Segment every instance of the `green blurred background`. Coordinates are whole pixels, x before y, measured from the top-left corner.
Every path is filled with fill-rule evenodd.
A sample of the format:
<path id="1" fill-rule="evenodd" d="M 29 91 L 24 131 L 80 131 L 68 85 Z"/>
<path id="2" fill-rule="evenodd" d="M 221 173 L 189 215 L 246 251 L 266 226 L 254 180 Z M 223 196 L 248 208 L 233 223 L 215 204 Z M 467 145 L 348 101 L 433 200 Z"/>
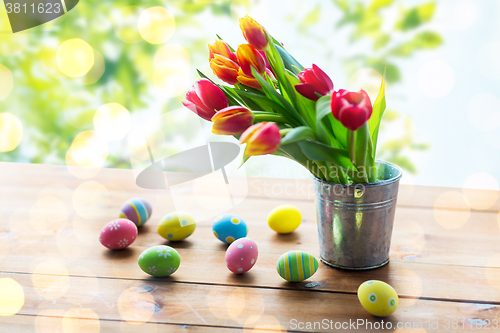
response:
<path id="1" fill-rule="evenodd" d="M 330 73 L 336 88 L 365 89 L 373 99 L 377 92 L 383 70 L 387 68 L 387 91 L 388 109 L 384 118 L 378 158 L 393 162 L 415 175 L 424 168 L 424 174 L 414 182 L 435 184 L 431 175 L 428 156 L 435 144 L 447 141 L 445 136 L 433 137 L 434 127 L 418 128 L 423 122 L 413 122 L 425 112 L 431 118 L 448 94 L 435 89 L 428 93 L 423 89 L 428 108 L 415 110 L 413 102 L 415 98 L 414 86 L 416 78 L 415 66 L 423 60 L 433 60 L 433 54 L 447 46 L 446 39 L 449 34 L 453 46 L 459 33 L 475 24 L 453 30 L 443 26 L 453 24 L 436 14 L 452 6 L 460 6 L 466 12 L 471 1 L 452 2 L 379 0 L 361 1 L 334 0 L 328 1 L 292 1 L 236 0 L 110 1 L 83 0 L 69 13 L 47 24 L 16 34 L 11 34 L 5 10 L 0 6 L 0 159 L 4 161 L 126 168 L 131 168 L 127 136 L 133 125 L 154 115 L 158 115 L 180 107 L 186 91 L 196 79 L 196 67 L 213 77 L 208 65 L 207 44 L 213 42 L 217 33 L 235 47 L 243 41 L 237 20 L 247 12 L 264 25 L 306 68 L 315 63 Z M 443 176 L 441 185 L 461 186 L 465 176 L 461 174 Z M 287 164 L 277 157 L 265 157 L 252 165 L 260 170 L 268 161 Z M 164 124 L 164 133 L 183 124 Z M 258 175 L 283 176 L 281 171 Z M 464 174 L 480 171 L 470 167 Z M 470 13 L 457 13 L 470 20 Z"/>

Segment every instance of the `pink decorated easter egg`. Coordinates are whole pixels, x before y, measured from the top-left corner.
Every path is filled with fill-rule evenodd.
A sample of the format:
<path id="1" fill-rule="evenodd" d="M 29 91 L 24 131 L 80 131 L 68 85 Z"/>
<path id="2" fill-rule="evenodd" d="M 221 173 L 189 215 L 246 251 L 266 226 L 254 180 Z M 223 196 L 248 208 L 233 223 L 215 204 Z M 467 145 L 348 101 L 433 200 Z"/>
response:
<path id="1" fill-rule="evenodd" d="M 234 241 L 227 249 L 225 258 L 228 269 L 232 272 L 236 274 L 242 274 L 250 270 L 254 265 L 257 259 L 258 255 L 258 250 L 257 246 L 255 242 L 249 238 L 241 238 Z"/>
<path id="2" fill-rule="evenodd" d="M 137 238 L 138 230 L 136 225 L 131 221 L 127 219 L 120 218 L 112 221 L 105 225 L 101 231 L 99 239 L 102 245 L 108 248 L 113 250 L 122 249 L 127 247 Z"/>

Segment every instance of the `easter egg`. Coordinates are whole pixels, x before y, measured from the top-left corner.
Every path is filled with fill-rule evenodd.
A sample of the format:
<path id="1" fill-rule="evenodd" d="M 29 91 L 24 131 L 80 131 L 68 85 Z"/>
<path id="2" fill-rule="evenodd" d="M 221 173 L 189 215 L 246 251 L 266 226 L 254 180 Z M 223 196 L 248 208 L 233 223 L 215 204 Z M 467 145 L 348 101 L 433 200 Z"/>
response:
<path id="1" fill-rule="evenodd" d="M 130 220 L 121 218 L 112 221 L 105 225 L 101 231 L 99 239 L 101 244 L 108 248 L 113 250 L 127 248 L 136 238 L 138 233 L 137 226 Z"/>
<path id="2" fill-rule="evenodd" d="M 247 226 L 244 220 L 240 217 L 236 215 L 232 214 L 224 214 L 217 217 L 213 223 L 212 227 L 214 235 L 220 240 L 225 243 L 229 244 L 233 242 L 237 239 L 242 238 L 247 236 L 248 230 Z"/>
<path id="3" fill-rule="evenodd" d="M 236 274 L 242 274 L 250 270 L 254 266 L 258 256 L 258 250 L 257 245 L 254 241 L 249 238 L 240 238 L 231 243 L 226 252 L 225 260 L 227 268 L 232 272 Z"/>
<path id="4" fill-rule="evenodd" d="M 398 296 L 395 290 L 388 284 L 384 282 L 375 280 L 371 280 L 365 282 L 359 286 L 357 294 L 360 302 L 364 309 L 373 315 L 383 317 L 390 315 L 397 309 L 399 302 Z"/>
<path id="5" fill-rule="evenodd" d="M 141 269 L 146 273 L 153 276 L 160 277 L 168 276 L 172 274 L 179 268 L 180 264 L 180 256 L 178 252 L 173 248 L 168 246 L 162 245 L 149 248 L 142 252 L 138 259 L 138 263 Z"/>
<path id="6" fill-rule="evenodd" d="M 299 282 L 309 278 L 317 271 L 318 267 L 318 262 L 315 257 L 307 253 L 300 251 L 289 251 L 281 256 L 278 261 L 276 267 L 279 275 L 284 279 L 290 282 Z"/>
<path id="7" fill-rule="evenodd" d="M 268 218 L 268 224 L 270 228 L 276 232 L 281 234 L 285 234 L 290 233 L 297 229 L 300 224 L 302 220 L 301 214 L 297 207 L 291 205 L 285 204 L 287 205 L 281 205 L 275 208 L 269 213 Z"/>
<path id="8" fill-rule="evenodd" d="M 196 225 L 194 218 L 190 215 L 186 213 L 182 212 L 174 212 L 169 214 L 162 218 L 158 225 L 157 230 L 162 237 L 171 241 L 179 241 L 184 239 L 190 236 L 194 232 Z"/>
<path id="9" fill-rule="evenodd" d="M 134 197 L 134 198 L 127 200 L 122 206 L 119 213 L 119 217 L 128 219 L 135 223 L 139 227 L 146 223 L 150 217 L 152 213 L 152 207 L 149 201 L 146 199 L 138 197 Z"/>

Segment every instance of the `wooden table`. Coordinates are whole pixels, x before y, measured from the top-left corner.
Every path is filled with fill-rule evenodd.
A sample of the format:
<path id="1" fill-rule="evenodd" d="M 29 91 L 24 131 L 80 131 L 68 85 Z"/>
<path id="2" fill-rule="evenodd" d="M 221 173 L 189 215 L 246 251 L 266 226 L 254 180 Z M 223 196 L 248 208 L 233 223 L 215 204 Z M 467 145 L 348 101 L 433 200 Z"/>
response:
<path id="1" fill-rule="evenodd" d="M 173 210 L 168 190 L 145 190 L 137 187 L 130 170 L 103 169 L 95 173 L 59 166 L 0 163 L 0 290 L 13 284 L 22 286 L 23 293 L 0 294 L 0 314 L 12 314 L 0 317 L 0 332 L 235 332 L 244 329 L 280 331 L 344 331 L 349 321 L 363 323 L 359 331 L 380 331 L 376 326 L 392 324 L 391 332 L 399 326 L 423 325 L 417 332 L 476 331 L 481 328 L 494 329 L 500 316 L 500 237 L 498 192 L 411 186 L 401 186 L 391 250 L 391 263 L 380 269 L 362 272 L 336 270 L 321 264 L 317 273 L 304 283 L 287 283 L 276 274 L 275 264 L 281 254 L 294 248 L 318 256 L 318 244 L 310 181 L 274 179 L 250 179 L 250 193 L 243 203 L 231 210 L 244 218 L 250 227 L 249 236 L 258 243 L 260 252 L 256 266 L 248 273 L 238 276 L 229 272 L 224 264 L 225 246 L 213 237 L 210 221 L 200 221 L 194 234 L 187 241 L 169 244 L 156 233 L 156 225 L 161 217 Z M 147 197 L 153 204 L 153 218 L 143 227 L 132 246 L 122 251 L 109 251 L 98 242 L 98 234 L 103 225 L 116 217 L 121 203 L 133 196 Z M 367 279 L 378 279 L 390 283 L 400 295 L 400 306 L 392 316 L 381 319 L 371 316 L 359 304 L 356 294 L 358 286 Z M 182 259 L 180 269 L 170 278 L 153 278 L 142 272 L 137 264 L 138 255 L 149 246 L 167 243 L 177 249 Z M 284 203 L 295 204 L 303 213 L 303 223 L 295 233 L 279 236 L 267 227 L 266 216 L 273 207 Z M 315 322 L 328 323 L 329 329 L 307 328 Z M 291 183 L 293 191 L 269 191 Z M 82 180 L 74 175 L 90 177 Z"/>

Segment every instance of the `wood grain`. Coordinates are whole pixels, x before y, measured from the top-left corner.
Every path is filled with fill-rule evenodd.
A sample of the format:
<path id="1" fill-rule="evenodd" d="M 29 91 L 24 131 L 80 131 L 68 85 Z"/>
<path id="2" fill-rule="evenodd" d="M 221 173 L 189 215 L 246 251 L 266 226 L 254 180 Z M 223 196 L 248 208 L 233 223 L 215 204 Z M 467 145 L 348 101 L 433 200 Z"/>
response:
<path id="1" fill-rule="evenodd" d="M 16 316 L 1 317 L 0 332 L 14 326 L 20 331 L 56 331 L 65 325 L 85 331 L 115 331 L 232 332 L 246 327 L 259 330 L 318 331 L 291 327 L 290 320 L 309 321 L 362 319 L 373 323 L 381 321 L 369 315 L 360 306 L 356 296 L 358 284 L 370 279 L 383 280 L 393 285 L 401 297 L 401 307 L 388 320 L 392 323 L 399 321 L 426 322 L 440 320 L 438 331 L 446 331 L 445 320 L 456 320 L 466 326 L 461 331 L 476 331 L 467 325 L 498 317 L 500 309 L 500 231 L 498 217 L 498 192 L 412 186 L 401 186 L 391 248 L 391 263 L 383 268 L 366 272 L 351 272 L 333 269 L 321 264 L 317 273 L 308 281 L 294 284 L 283 281 L 275 272 L 275 263 L 281 254 L 293 248 L 319 256 L 311 181 L 255 178 L 247 178 L 249 192 L 245 201 L 230 211 L 245 218 L 250 228 L 249 236 L 259 244 L 259 258 L 256 266 L 247 274 L 239 276 L 229 273 L 224 264 L 225 245 L 213 238 L 210 219 L 199 221 L 196 232 L 185 242 L 169 243 L 156 234 L 156 225 L 160 218 L 174 210 L 172 198 L 167 190 L 145 190 L 137 186 L 130 170 L 101 169 L 93 178 L 79 179 L 72 175 L 65 166 L 58 166 L 0 163 L 3 171 L 0 177 L 0 278 L 9 277 L 21 284 L 25 293 L 25 304 Z M 142 228 L 134 245 L 124 251 L 108 251 L 99 244 L 97 234 L 105 223 L 115 218 L 122 203 L 132 196 L 144 196 L 153 203 L 153 218 Z M 139 269 L 136 262 L 138 256 L 146 247 L 165 243 L 177 248 L 182 258 L 181 269 L 172 277 L 164 279 L 150 278 Z M 288 235 L 276 235 L 266 224 L 267 211 L 284 202 L 296 205 L 303 212 L 303 223 L 297 231 Z M 218 199 L 210 188 L 200 188 L 197 193 L 201 200 Z M 194 198 L 187 195 L 176 199 L 187 203 Z M 79 175 L 89 170 L 78 170 Z"/>

